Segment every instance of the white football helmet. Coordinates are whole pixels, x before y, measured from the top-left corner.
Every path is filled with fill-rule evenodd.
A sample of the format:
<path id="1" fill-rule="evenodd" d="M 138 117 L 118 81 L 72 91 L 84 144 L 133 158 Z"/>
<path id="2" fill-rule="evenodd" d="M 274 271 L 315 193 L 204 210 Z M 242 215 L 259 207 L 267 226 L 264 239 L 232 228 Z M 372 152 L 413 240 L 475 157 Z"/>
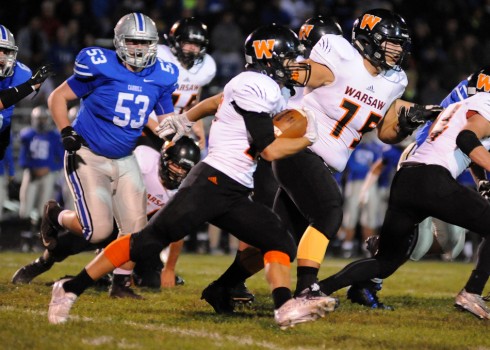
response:
<path id="1" fill-rule="evenodd" d="M 40 105 L 33 108 L 31 112 L 31 125 L 36 131 L 40 132 L 44 132 L 50 129 L 51 125 L 50 120 L 51 122 L 51 113 L 49 109 L 45 106 Z"/>
<path id="2" fill-rule="evenodd" d="M 147 16 L 141 13 L 131 13 L 121 18 L 118 22 L 114 29 L 115 34 L 114 39 L 114 44 L 118 56 L 125 62 L 134 67 L 141 68 L 145 68 L 151 66 L 156 62 L 157 52 L 158 33 L 154 21 Z M 137 48 L 128 47 L 126 43 L 127 39 L 145 41 L 149 43 L 145 45 L 141 45 Z"/>
<path id="3" fill-rule="evenodd" d="M 18 48 L 15 44 L 15 40 L 13 34 L 4 26 L 0 24 L 0 50 L 4 54 L 0 53 L 0 78 L 10 77 L 13 74 Z"/>

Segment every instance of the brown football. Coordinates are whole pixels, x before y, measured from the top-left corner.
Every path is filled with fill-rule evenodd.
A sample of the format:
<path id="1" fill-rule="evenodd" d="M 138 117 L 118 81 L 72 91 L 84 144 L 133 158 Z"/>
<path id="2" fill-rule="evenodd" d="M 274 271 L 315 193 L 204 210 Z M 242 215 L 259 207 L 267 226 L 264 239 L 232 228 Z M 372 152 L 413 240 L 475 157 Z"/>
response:
<path id="1" fill-rule="evenodd" d="M 273 116 L 274 132 L 276 137 L 289 138 L 296 138 L 301 137 L 305 134 L 307 125 L 307 119 L 303 111 L 296 109 L 287 109 Z"/>

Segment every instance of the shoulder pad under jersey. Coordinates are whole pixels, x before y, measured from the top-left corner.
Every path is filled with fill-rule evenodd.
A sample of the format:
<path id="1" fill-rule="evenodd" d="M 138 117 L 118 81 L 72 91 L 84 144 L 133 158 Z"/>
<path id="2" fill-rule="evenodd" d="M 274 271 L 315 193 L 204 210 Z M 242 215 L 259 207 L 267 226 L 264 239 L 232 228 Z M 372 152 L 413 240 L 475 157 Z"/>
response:
<path id="1" fill-rule="evenodd" d="M 263 74 L 252 72 L 245 72 L 240 74 L 232 80 L 232 100 L 241 108 L 247 111 L 261 113 L 268 113 L 275 114 L 284 109 L 285 102 L 278 84 L 274 80 Z"/>

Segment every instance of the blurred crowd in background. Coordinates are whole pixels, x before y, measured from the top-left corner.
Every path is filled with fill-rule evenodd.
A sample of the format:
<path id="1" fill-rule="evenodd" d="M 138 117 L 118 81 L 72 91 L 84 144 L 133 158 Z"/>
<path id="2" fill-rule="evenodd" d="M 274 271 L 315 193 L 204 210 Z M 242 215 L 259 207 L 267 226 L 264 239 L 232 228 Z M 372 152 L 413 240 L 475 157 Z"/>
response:
<path id="1" fill-rule="evenodd" d="M 391 9 L 403 16 L 407 22 L 412 39 L 412 55 L 407 70 L 410 84 L 406 91 L 406 98 L 423 104 L 439 102 L 452 87 L 477 68 L 486 64 L 490 57 L 490 42 L 487 38 L 490 27 L 490 0 L 385 1 L 381 0 L 268 0 L 261 1 L 244 0 L 124 0 L 18 0 L 3 3 L 0 12 L 0 22 L 12 31 L 19 45 L 18 59 L 33 69 L 47 61 L 53 62 L 58 74 L 54 81 L 54 86 L 71 74 L 74 58 L 81 48 L 94 45 L 112 47 L 114 23 L 124 14 L 134 11 L 142 12 L 154 19 L 161 34 L 168 33 L 169 27 L 180 18 L 194 16 L 206 24 L 211 35 L 210 52 L 218 63 L 218 75 L 210 88 L 223 86 L 233 76 L 243 69 L 242 47 L 245 37 L 258 26 L 274 22 L 286 25 L 297 31 L 306 18 L 319 14 L 336 18 L 343 28 L 346 37 L 350 38 L 352 23 L 366 9 L 381 7 Z"/>
<path id="2" fill-rule="evenodd" d="M 350 39 L 352 23 L 365 10 L 373 8 L 385 8 L 393 10 L 404 17 L 409 27 L 412 40 L 411 56 L 406 70 L 409 80 L 404 99 L 422 104 L 438 104 L 456 84 L 478 68 L 490 61 L 490 43 L 487 39 L 490 27 L 490 0 L 436 0 L 430 1 L 332 0 L 183 0 L 18 0 L 3 2 L 0 11 L 0 22 L 12 31 L 19 47 L 17 59 L 34 70 L 46 61 L 53 64 L 57 75 L 42 86 L 40 93 L 33 99 L 27 98 L 17 104 L 12 122 L 14 134 L 14 166 L 19 169 L 12 177 L 13 181 L 10 187 L 13 197 L 22 177 L 22 171 L 18 161 L 21 142 L 18 137 L 20 130 L 30 126 L 32 107 L 45 103 L 50 92 L 71 74 L 75 58 L 80 49 L 90 46 L 112 47 L 114 25 L 120 17 L 127 13 L 135 11 L 144 13 L 155 21 L 162 41 L 172 24 L 181 18 L 193 16 L 207 24 L 210 35 L 210 46 L 208 51 L 217 62 L 217 74 L 212 83 L 205 87 L 202 98 L 218 93 L 231 78 L 244 69 L 243 43 L 247 35 L 260 25 L 274 23 L 287 25 L 296 32 L 306 19 L 318 14 L 334 17 L 341 25 L 346 38 Z M 199 244 L 195 243 L 192 249 L 199 250 Z"/>

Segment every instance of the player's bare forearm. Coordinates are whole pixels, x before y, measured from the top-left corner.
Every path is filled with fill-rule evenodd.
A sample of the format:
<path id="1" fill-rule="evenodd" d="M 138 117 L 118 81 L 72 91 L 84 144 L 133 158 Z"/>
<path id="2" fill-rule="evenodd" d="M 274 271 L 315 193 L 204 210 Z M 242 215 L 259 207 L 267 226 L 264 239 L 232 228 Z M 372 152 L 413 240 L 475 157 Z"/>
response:
<path id="1" fill-rule="evenodd" d="M 380 122 L 377 127 L 379 139 L 385 143 L 389 144 L 393 144 L 398 143 L 404 139 L 405 139 L 407 135 L 403 133 L 400 133 L 398 119 L 398 115 L 401 107 L 404 106 L 408 108 L 414 104 L 400 99 L 398 99 L 392 104 L 381 121 Z"/>
<path id="2" fill-rule="evenodd" d="M 178 259 L 184 243 L 184 240 L 179 240 L 181 241 L 174 242 L 170 244 L 169 255 L 161 274 L 161 286 L 165 288 L 174 287 L 175 285 L 175 270 Z"/>
<path id="3" fill-rule="evenodd" d="M 205 117 L 215 114 L 217 110 L 222 99 L 223 94 L 219 93 L 200 102 L 186 112 L 187 117 L 191 122 L 195 122 Z"/>
<path id="4" fill-rule="evenodd" d="M 469 155 L 470 159 L 475 163 L 480 166 L 487 171 L 490 171 L 490 154 L 488 150 L 484 147 L 483 146 L 479 146 L 474 149 Z"/>
<path id="5" fill-rule="evenodd" d="M 485 169 L 484 169 L 479 165 L 475 163 L 471 163 L 469 169 L 474 181 L 475 181 L 475 184 L 478 184 L 480 180 L 485 180 L 487 179 L 487 175 Z"/>
<path id="6" fill-rule="evenodd" d="M 302 150 L 311 145 L 311 143 L 308 139 L 304 137 L 298 138 L 277 138 L 262 151 L 261 154 L 262 158 L 268 161 L 271 161 L 283 158 L 297 153 Z"/>
<path id="7" fill-rule="evenodd" d="M 77 97 L 73 91 L 65 81 L 57 88 L 52 92 L 48 98 L 48 106 L 51 112 L 53 120 L 60 131 L 71 124 L 68 117 L 68 109 L 67 104 L 69 101 L 77 99 Z"/>

